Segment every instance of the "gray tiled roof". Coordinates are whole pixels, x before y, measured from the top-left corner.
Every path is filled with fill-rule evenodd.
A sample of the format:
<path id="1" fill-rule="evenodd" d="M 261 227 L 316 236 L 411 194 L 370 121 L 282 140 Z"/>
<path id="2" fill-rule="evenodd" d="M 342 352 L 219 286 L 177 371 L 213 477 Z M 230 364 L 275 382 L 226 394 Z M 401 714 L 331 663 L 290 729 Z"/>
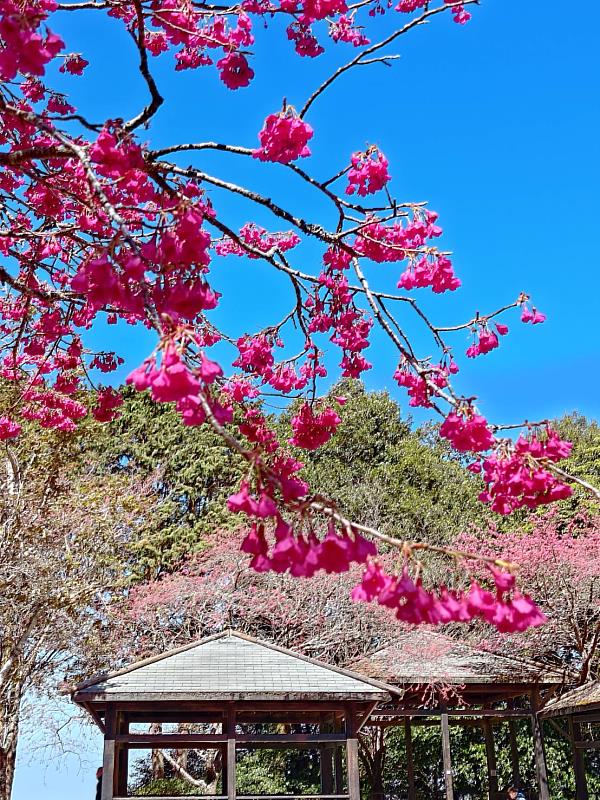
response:
<path id="1" fill-rule="evenodd" d="M 351 668 L 364 675 L 393 685 L 446 683 L 451 684 L 545 683 L 562 683 L 563 674 L 539 664 L 498 653 L 493 653 L 458 641 L 442 634 L 427 630 L 417 629 L 399 637 L 389 645 L 376 652 L 353 663 Z"/>
<path id="2" fill-rule="evenodd" d="M 278 699 L 386 699 L 387 691 L 370 679 L 320 664 L 282 649 L 236 634 L 223 634 L 134 665 L 125 670 L 100 678 L 94 683 L 87 682 L 76 689 L 74 698 L 82 702 L 98 700 L 126 700 L 134 696 L 137 700 L 186 699 L 209 700 L 238 699 L 269 700 Z"/>
<path id="3" fill-rule="evenodd" d="M 597 711 L 600 707 L 600 681 L 591 681 L 564 694 L 559 698 L 549 703 L 542 712 L 542 716 L 554 717 L 555 716 L 567 716 L 571 714 L 584 714 L 587 712 Z"/>

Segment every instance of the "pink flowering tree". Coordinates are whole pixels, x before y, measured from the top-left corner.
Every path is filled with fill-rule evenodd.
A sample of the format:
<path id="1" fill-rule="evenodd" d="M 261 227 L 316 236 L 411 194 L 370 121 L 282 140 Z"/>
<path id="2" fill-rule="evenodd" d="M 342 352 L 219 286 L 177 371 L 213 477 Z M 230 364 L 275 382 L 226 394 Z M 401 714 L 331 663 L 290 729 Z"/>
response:
<path id="1" fill-rule="evenodd" d="M 516 312 L 524 324 L 537 325 L 546 319 L 526 294 L 452 328 L 434 323 L 423 310 L 413 290 L 452 294 L 461 284 L 448 253 L 438 247 L 438 215 L 420 202 L 399 202 L 394 196 L 389 161 L 376 145 L 359 152 L 331 154 L 331 175 L 316 175 L 311 169 L 312 113 L 334 83 L 375 62 L 391 63 L 395 41 L 423 23 L 448 13 L 459 26 L 468 23 L 477 0 L 402 0 L 386 8 L 377 0 L 348 5 L 345 0 L 246 0 L 233 6 L 188 0 L 0 0 L 0 183 L 2 376 L 16 384 L 20 400 L 0 422 L 0 437 L 7 441 L 18 437 L 23 419 L 68 432 L 89 413 L 102 423 L 116 417 L 122 398 L 112 385 L 102 385 L 121 362 L 122 354 L 97 347 L 105 326 L 119 321 L 154 331 L 156 345 L 127 381 L 160 403 L 174 403 L 185 426 L 211 425 L 247 463 L 247 474 L 228 505 L 250 523 L 242 548 L 255 570 L 304 577 L 364 565 L 364 576 L 353 597 L 390 606 L 401 620 L 432 623 L 480 618 L 519 631 L 544 619 L 530 599 L 516 590 L 510 564 L 496 554 L 488 557 L 497 591 L 492 594 L 475 582 L 469 591 L 424 588 L 417 555 L 429 544 L 399 540 L 353 522 L 328 498 L 315 496 L 300 475 L 302 465 L 277 438 L 258 402 L 263 395 L 300 399 L 290 444 L 313 451 L 334 436 L 343 411 L 343 397 L 328 405 L 320 389 L 335 358 L 342 376 L 356 378 L 372 367 L 366 355 L 373 329 L 378 327 L 396 351 L 388 372 L 408 393 L 410 404 L 427 408 L 442 419 L 441 433 L 459 452 L 468 454 L 486 484 L 480 499 L 500 515 L 569 497 L 571 480 L 559 465 L 571 448 L 545 423 L 524 426 L 516 442 L 452 387 L 461 359 L 453 356 L 452 335 L 469 329 L 474 339 L 465 356 L 482 357 L 497 349 L 509 331 L 504 317 Z M 329 41 L 343 44 L 352 55 L 313 91 L 295 88 L 295 107 L 277 99 L 253 142 L 180 141 L 157 148 L 152 145 L 152 124 L 164 100 L 154 69 L 158 55 L 173 56 L 176 70 L 214 68 L 231 91 L 243 90 L 255 77 L 250 53 L 256 25 L 269 27 L 274 17 L 286 20 L 286 35 L 300 57 L 317 58 Z M 137 112 L 128 119 L 90 120 L 79 112 L 76 101 L 86 81 L 87 54 L 67 52 L 59 31 L 66 14 L 107 14 L 125 29 L 144 90 Z M 214 267 L 223 258 L 259 261 L 289 281 L 289 306 L 274 310 L 271 324 L 237 337 L 217 327 L 214 311 L 221 302 Z M 283 172 L 331 209 L 321 222 L 303 214 L 293 193 L 280 205 L 269 194 L 210 173 L 192 161 L 202 151 L 217 151 L 233 160 L 254 159 L 275 182 Z M 401 574 L 387 574 L 376 557 L 380 545 L 399 549 Z M 405 316 L 413 315 L 430 341 L 424 353 L 406 333 Z M 397 292 L 376 287 L 379 264 L 396 265 Z M 249 220 L 239 228 L 223 196 L 245 201 Z M 52 87 L 55 65 L 73 81 L 69 97 Z M 369 18 L 385 14 L 387 28 L 381 39 L 371 39 Z M 302 254 L 305 241 L 319 254 L 311 260 Z M 254 220 L 262 214 L 273 222 L 268 231 Z M 93 388 L 91 404 L 83 390 Z"/>
<path id="2" fill-rule="evenodd" d="M 506 532 L 493 528 L 462 535 L 456 545 L 486 555 L 494 554 L 500 546 L 506 557 L 521 564 L 521 575 L 534 595 L 547 619 L 547 624 L 523 636 L 490 638 L 489 632 L 484 632 L 485 645 L 492 648 L 513 649 L 519 654 L 545 661 L 551 665 L 566 668 L 583 683 L 588 679 L 598 677 L 600 666 L 600 515 L 592 510 L 579 511 L 564 519 L 559 511 L 552 509 L 542 514 L 533 514 L 518 531 Z"/>

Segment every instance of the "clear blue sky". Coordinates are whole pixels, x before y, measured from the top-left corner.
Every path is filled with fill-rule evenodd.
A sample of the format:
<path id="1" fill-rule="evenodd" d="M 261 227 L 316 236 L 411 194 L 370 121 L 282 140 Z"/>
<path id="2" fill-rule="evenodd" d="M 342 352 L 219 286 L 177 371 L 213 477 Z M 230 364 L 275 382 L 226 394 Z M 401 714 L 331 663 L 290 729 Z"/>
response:
<path id="1" fill-rule="evenodd" d="M 451 250 L 464 287 L 458 293 L 426 303 L 436 321 L 449 324 L 465 321 L 475 309 L 487 311 L 527 290 L 548 317 L 547 324 L 533 328 L 509 319 L 511 334 L 496 352 L 468 364 L 460 381 L 465 392 L 478 394 L 483 411 L 495 422 L 545 418 L 576 409 L 589 416 L 600 417 L 598 363 L 597 304 L 600 275 L 596 238 L 600 176 L 599 140 L 600 108 L 598 93 L 600 5 L 588 2 L 578 15 L 569 15 L 564 1 L 506 3 L 499 0 L 485 0 L 464 29 L 444 19 L 409 34 L 394 50 L 403 56 L 391 70 L 375 64 L 340 80 L 328 97 L 314 106 L 308 119 L 315 129 L 313 171 L 323 177 L 345 163 L 350 152 L 375 141 L 390 159 L 395 196 L 402 200 L 429 200 L 445 230 L 444 246 Z M 253 65 L 257 74 L 253 87 L 232 94 L 222 87 L 213 69 L 174 74 L 167 59 L 156 64 L 159 83 L 168 101 L 147 135 L 153 144 L 214 139 L 253 146 L 265 115 L 279 108 L 282 96 L 298 106 L 336 63 L 349 58 L 350 46 L 338 46 L 316 61 L 296 58 L 282 32 L 263 33 L 259 25 Z M 80 51 L 92 62 L 86 79 L 60 79 L 83 111 L 95 119 L 130 115 L 138 109 L 140 82 L 130 69 L 131 44 L 116 24 L 91 13 L 62 19 L 59 28 L 71 50 Z M 216 268 L 214 280 L 220 288 L 237 291 L 218 311 L 237 335 L 277 316 L 285 286 L 259 269 L 228 260 Z M 82 800 L 93 795 L 93 777 L 83 784 L 74 763 L 49 772 L 23 755 L 17 774 L 14 800 Z M 211 154 L 201 157 L 206 168 L 284 198 L 293 191 L 303 211 L 318 220 L 320 210 L 306 190 L 291 183 L 275 165 L 266 180 L 258 164 Z M 370 388 L 389 388 L 403 401 L 390 378 L 392 353 L 377 339 L 370 355 L 379 365 L 365 376 Z M 125 327 L 117 333 L 130 366 L 145 356 L 151 341 Z M 243 205 L 214 196 L 221 209 L 226 201 L 233 219 L 240 224 L 249 219 Z M 251 318 L 247 314 L 249 296 L 257 299 Z M 374 23 L 381 32 L 392 22 L 385 19 Z M 466 350 L 468 340 L 457 338 L 457 350 Z"/>

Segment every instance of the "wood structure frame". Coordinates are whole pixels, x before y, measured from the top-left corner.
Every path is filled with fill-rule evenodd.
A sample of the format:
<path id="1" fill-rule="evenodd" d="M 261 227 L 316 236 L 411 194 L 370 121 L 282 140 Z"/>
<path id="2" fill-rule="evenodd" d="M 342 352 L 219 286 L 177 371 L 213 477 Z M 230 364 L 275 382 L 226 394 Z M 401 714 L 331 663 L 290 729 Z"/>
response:
<path id="1" fill-rule="evenodd" d="M 404 726 L 407 759 L 408 800 L 415 800 L 416 794 L 412 736 L 414 725 L 439 725 L 446 800 L 455 800 L 453 780 L 450 732 L 453 725 L 481 727 L 485 744 L 489 800 L 505 800 L 505 787 L 499 786 L 494 725 L 508 723 L 512 783 L 521 786 L 521 769 L 517 745 L 516 722 L 525 720 L 530 724 L 538 800 L 550 800 L 542 725 L 538 713 L 544 701 L 565 684 L 565 673 L 548 670 L 537 663 L 480 650 L 431 631 L 415 630 L 352 665 L 356 671 L 395 686 L 399 693 L 389 705 L 379 705 L 368 724 L 383 727 Z"/>
<path id="2" fill-rule="evenodd" d="M 232 637 L 360 682 L 349 691 L 339 692 L 316 686 L 306 693 L 292 685 L 274 692 L 219 690 L 207 686 L 187 696 L 168 687 L 128 693 L 115 679 L 213 640 L 223 638 L 223 634 L 144 661 L 108 676 L 95 677 L 75 688 L 72 698 L 89 712 L 105 736 L 103 800 L 121 800 L 126 797 L 128 752 L 136 748 L 152 749 L 164 747 L 218 749 L 222 755 L 222 794 L 210 800 L 255 800 L 256 796 L 237 795 L 235 762 L 237 750 L 261 747 L 313 748 L 320 751 L 321 793 L 309 796 L 315 800 L 360 800 L 359 749 L 361 729 L 365 726 L 403 726 L 406 740 L 408 800 L 416 800 L 412 734 L 414 725 L 440 725 L 446 800 L 454 800 L 450 730 L 453 725 L 477 725 L 482 728 L 487 758 L 489 800 L 499 800 L 504 797 L 498 784 L 494 725 L 508 721 L 513 783 L 520 785 L 520 769 L 515 726 L 518 720 L 530 721 L 539 800 L 550 800 L 540 710 L 543 695 L 547 696 L 565 681 L 561 674 L 524 673 L 483 674 L 442 682 L 438 675 L 424 675 L 408 681 L 403 675 L 385 674 L 385 681 L 366 664 L 355 665 L 355 672 L 333 667 L 237 633 Z M 140 733 L 130 730 L 133 723 L 213 722 L 220 733 Z M 307 723 L 311 732 L 293 733 L 255 733 L 257 723 Z M 429 702 L 424 705 L 422 695 L 424 688 L 429 687 Z M 111 692 L 101 688 L 106 680 L 115 684 Z M 346 764 L 345 777 L 342 768 L 344 750 Z M 577 794 L 577 799 L 588 800 L 587 795 Z M 447 693 L 448 686 L 454 686 L 456 691 Z M 244 732 L 244 724 L 254 727 Z M 282 796 L 270 800 L 289 800 Z"/>
<path id="3" fill-rule="evenodd" d="M 589 750 L 600 750 L 600 740 L 596 738 L 590 739 L 584 735 L 583 727 L 592 724 L 600 724 L 600 682 L 592 681 L 567 693 L 541 710 L 539 716 L 542 721 L 547 721 L 571 745 L 572 763 L 575 779 L 575 800 L 589 800 L 589 794 L 585 762 L 585 752 Z"/>
<path id="4" fill-rule="evenodd" d="M 528 686 L 523 688 L 523 708 L 509 707 L 477 707 L 481 704 L 460 708 L 443 705 L 425 708 L 402 703 L 375 711 L 368 724 L 383 727 L 404 726 L 407 763 L 408 800 L 416 800 L 415 771 L 412 742 L 413 728 L 420 725 L 440 725 L 443 770 L 445 786 L 445 800 L 455 800 L 453 780 L 450 732 L 451 726 L 481 726 L 485 742 L 489 800 L 504 800 L 506 795 L 498 783 L 496 749 L 494 726 L 508 721 L 510 749 L 511 781 L 518 786 L 521 782 L 521 770 L 517 745 L 515 723 L 520 720 L 528 720 L 531 726 L 537 787 L 539 800 L 550 800 L 542 728 L 537 714 L 535 697 L 537 693 Z"/>
<path id="5" fill-rule="evenodd" d="M 308 748 L 320 751 L 321 793 L 308 796 L 314 800 L 360 800 L 358 733 L 379 702 L 391 700 L 388 687 L 352 672 L 327 665 L 241 634 L 233 633 L 228 636 L 222 634 L 138 663 L 119 671 L 93 678 L 74 688 L 72 699 L 88 711 L 104 735 L 102 800 L 122 800 L 127 797 L 128 756 L 131 749 L 215 749 L 221 752 L 223 794 L 212 796 L 209 800 L 255 800 L 259 795 L 238 795 L 236 783 L 236 753 L 238 749 L 263 748 Z M 223 643 L 235 641 L 248 649 L 250 659 L 260 649 L 277 656 L 302 664 L 323 677 L 330 688 L 287 685 L 275 675 L 276 689 L 265 689 L 265 675 L 255 675 L 257 663 L 234 662 L 247 676 L 240 678 L 245 687 L 216 691 L 204 673 L 194 690 L 177 691 L 172 679 L 162 692 L 128 681 L 137 670 L 155 665 L 217 640 Z M 137 732 L 131 729 L 132 724 L 211 723 L 220 732 L 202 733 Z M 311 732 L 291 733 L 262 733 L 256 731 L 262 724 L 282 723 L 300 724 Z M 283 797 L 269 796 L 271 800 L 287 800 Z M 346 766 L 343 771 L 343 750 Z"/>
<path id="6" fill-rule="evenodd" d="M 238 748 L 312 748 L 320 750 L 321 776 L 321 794 L 309 796 L 319 800 L 360 800 L 358 749 L 358 734 L 360 727 L 373 709 L 373 704 L 355 703 L 263 703 L 261 709 L 248 702 L 230 702 L 222 706 L 204 703 L 186 704 L 187 711 L 180 704 L 156 704 L 144 711 L 137 703 L 108 703 L 102 714 L 98 714 L 104 734 L 104 747 L 102 800 L 122 800 L 127 797 L 127 773 L 129 750 L 136 749 L 179 748 L 184 749 L 214 749 L 221 750 L 223 794 L 211 796 L 211 800 L 252 800 L 259 795 L 238 795 L 236 787 L 236 752 Z M 139 733 L 130 731 L 131 722 L 155 722 L 157 717 L 163 722 L 211 720 L 220 723 L 222 733 Z M 238 730 L 244 722 L 267 722 L 298 718 L 299 711 L 303 721 L 320 727 L 317 733 L 278 733 L 274 734 L 244 733 Z M 342 774 L 342 748 L 346 754 L 346 776 Z M 347 788 L 344 792 L 344 776 Z"/>

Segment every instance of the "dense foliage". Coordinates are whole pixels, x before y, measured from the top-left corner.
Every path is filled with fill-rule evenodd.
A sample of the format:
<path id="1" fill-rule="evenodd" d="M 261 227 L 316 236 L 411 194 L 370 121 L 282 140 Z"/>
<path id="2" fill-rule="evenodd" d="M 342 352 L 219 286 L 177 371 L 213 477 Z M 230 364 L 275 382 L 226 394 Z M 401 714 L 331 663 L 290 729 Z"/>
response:
<path id="1" fill-rule="evenodd" d="M 109 346 L 108 324 L 153 331 L 149 354 L 126 378 L 134 389 L 173 409 L 186 427 L 211 428 L 245 465 L 236 490 L 228 495 L 228 510 L 245 518 L 250 529 L 242 545 L 254 569 L 307 577 L 320 569 L 345 573 L 353 563 L 365 566 L 354 593 L 366 601 L 385 601 L 405 622 L 422 623 L 484 621 L 502 631 L 522 631 L 544 622 L 536 603 L 516 585 L 514 565 L 496 554 L 483 561 L 494 568 L 469 587 L 421 586 L 423 550 L 453 559 L 453 552 L 428 539 L 440 519 L 419 515 L 418 529 L 391 535 L 342 514 L 333 495 L 320 493 L 301 473 L 304 460 L 330 442 L 343 421 L 346 398 L 322 396 L 333 375 L 356 379 L 373 366 L 366 356 L 376 327 L 394 352 L 385 373 L 407 391 L 410 404 L 428 409 L 442 420 L 438 433 L 484 482 L 478 498 L 495 513 L 506 516 L 572 497 L 574 483 L 600 495 L 588 481 L 561 468 L 572 447 L 546 420 L 507 427 L 522 431 L 516 440 L 484 417 L 472 394 L 454 388 L 454 377 L 469 361 L 495 352 L 509 335 L 508 316 L 517 312 L 523 325 L 537 326 L 547 318 L 518 287 L 493 310 L 448 327 L 433 320 L 420 298 L 424 291 L 450 295 L 462 285 L 449 254 L 439 246 L 438 214 L 419 202 L 398 202 L 393 195 L 392 166 L 376 144 L 357 145 L 350 131 L 327 160 L 325 176 L 309 161 L 320 132 L 311 125 L 315 104 L 325 102 L 331 85 L 364 65 L 394 60 L 388 48 L 405 34 L 437 17 L 450 17 L 461 26 L 469 22 L 477 0 L 400 0 L 397 5 L 368 0 L 351 7 L 343 0 L 249 0 L 233 6 L 174 0 L 165 7 L 150 0 L 75 2 L 1 0 L 0 5 L 0 185 L 1 375 L 14 386 L 16 401 L 0 419 L 0 440 L 18 439 L 25 424 L 70 433 L 89 416 L 103 423 L 117 418 L 123 399 L 112 385 L 100 385 L 123 361 Z M 233 91 L 246 89 L 254 78 L 249 49 L 280 33 L 279 19 L 299 56 L 316 59 L 330 41 L 353 54 L 310 92 L 300 80 L 291 87 L 297 107 L 273 97 L 255 122 L 256 146 L 208 140 L 209 120 L 231 112 L 227 103 L 207 109 L 205 128 L 191 141 L 178 141 L 179 125 L 169 125 L 169 141 L 157 143 L 157 123 L 169 99 L 162 94 L 157 63 L 192 72 L 214 64 L 224 86 Z M 89 62 L 84 53 L 68 51 L 60 32 L 68 13 L 78 20 L 93 15 L 117 42 L 124 32 L 131 50 L 124 78 L 135 76 L 142 88 L 133 117 L 121 109 L 98 122 L 81 113 Z M 157 569 L 162 554 L 177 560 L 177 517 L 186 516 L 189 541 L 199 531 L 189 530 L 192 512 L 222 489 L 211 477 L 215 463 L 197 486 L 186 476 L 164 476 L 159 534 L 149 538 L 147 570 Z M 265 290 L 282 280 L 288 291 L 283 307 L 265 307 L 266 320 L 247 302 L 240 324 L 225 325 L 219 309 L 241 283 L 224 280 L 219 267 L 242 263 L 271 276 Z M 205 170 L 205 151 L 224 160 L 255 165 L 261 189 L 228 180 L 221 164 L 214 175 Z M 292 408 L 286 439 L 256 398 L 274 396 Z M 406 563 L 402 581 L 383 571 L 375 557 L 389 546 L 397 547 Z M 284 174 L 302 190 L 281 196 L 276 176 Z M 472 340 L 464 353 L 457 353 L 456 334 L 467 332 Z M 241 227 L 230 198 L 242 202 L 247 221 Z M 88 54 L 90 59 L 111 58 L 109 46 Z M 358 113 L 371 114 L 367 95 Z M 303 191 L 315 202 L 303 206 Z M 407 335 L 416 323 L 422 334 Z M 236 461 L 225 468 L 236 476 Z"/>

